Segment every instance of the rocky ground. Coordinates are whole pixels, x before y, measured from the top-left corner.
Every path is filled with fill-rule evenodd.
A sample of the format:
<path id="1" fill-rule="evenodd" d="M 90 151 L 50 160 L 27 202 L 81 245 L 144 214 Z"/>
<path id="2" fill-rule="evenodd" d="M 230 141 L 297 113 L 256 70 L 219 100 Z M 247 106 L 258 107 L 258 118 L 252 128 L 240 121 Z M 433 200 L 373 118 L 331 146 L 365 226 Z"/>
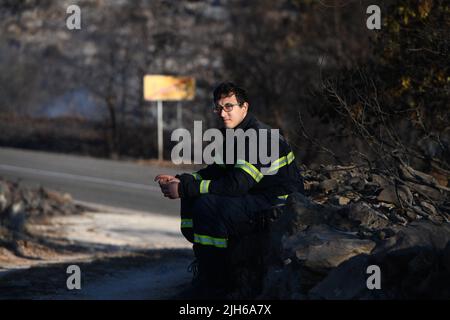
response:
<path id="1" fill-rule="evenodd" d="M 450 210 L 449 188 L 433 177 L 403 165 L 398 168 L 399 180 L 364 167 L 350 166 L 322 166 L 314 170 L 304 171 L 306 194 L 293 194 L 285 207 L 268 212 L 259 235 L 243 240 L 244 244 L 236 246 L 233 257 L 237 269 L 236 276 L 241 275 L 235 295 L 239 297 L 256 297 L 263 299 L 450 299 Z M 380 289 L 368 290 L 367 282 L 373 271 L 367 270 L 372 264 L 379 267 L 381 278 Z M 240 255 L 254 252 L 253 262 L 242 268 Z"/>

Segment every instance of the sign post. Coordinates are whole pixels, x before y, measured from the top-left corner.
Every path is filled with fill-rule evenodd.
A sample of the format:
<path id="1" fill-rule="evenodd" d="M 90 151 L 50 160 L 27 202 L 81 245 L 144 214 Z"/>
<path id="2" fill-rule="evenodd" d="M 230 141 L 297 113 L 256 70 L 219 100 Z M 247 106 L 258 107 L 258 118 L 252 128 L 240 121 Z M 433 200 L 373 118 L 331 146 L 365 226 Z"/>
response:
<path id="1" fill-rule="evenodd" d="M 159 75 L 145 75 L 143 80 L 144 82 L 144 100 L 149 101 L 157 101 L 157 121 L 158 143 L 158 159 L 163 161 L 163 101 L 170 101 L 193 100 L 195 93 L 195 79 L 191 77 L 178 77 Z M 181 120 L 181 111 L 180 104 L 178 101 L 177 110 L 177 117 L 179 123 Z"/>
<path id="2" fill-rule="evenodd" d="M 158 141 L 158 160 L 161 161 L 163 160 L 163 114 L 162 101 L 158 99 L 157 104 L 157 121 Z"/>
<path id="3" fill-rule="evenodd" d="M 180 128 L 182 127 L 182 112 L 181 103 L 179 100 L 177 103 L 177 123 Z"/>

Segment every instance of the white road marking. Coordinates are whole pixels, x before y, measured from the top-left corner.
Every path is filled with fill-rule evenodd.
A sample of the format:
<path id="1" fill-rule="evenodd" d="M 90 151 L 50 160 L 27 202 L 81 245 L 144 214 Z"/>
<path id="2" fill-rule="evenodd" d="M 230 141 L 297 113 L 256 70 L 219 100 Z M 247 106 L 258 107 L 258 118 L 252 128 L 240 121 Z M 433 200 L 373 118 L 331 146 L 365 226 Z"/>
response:
<path id="1" fill-rule="evenodd" d="M 13 172 L 23 172 L 37 175 L 54 177 L 82 181 L 123 187 L 151 191 L 155 191 L 159 192 L 160 188 L 153 186 L 135 183 L 127 182 L 95 177 L 86 176 L 57 172 L 50 171 L 31 168 L 22 167 L 10 165 L 0 164 L 0 170 L 3 170 Z"/>

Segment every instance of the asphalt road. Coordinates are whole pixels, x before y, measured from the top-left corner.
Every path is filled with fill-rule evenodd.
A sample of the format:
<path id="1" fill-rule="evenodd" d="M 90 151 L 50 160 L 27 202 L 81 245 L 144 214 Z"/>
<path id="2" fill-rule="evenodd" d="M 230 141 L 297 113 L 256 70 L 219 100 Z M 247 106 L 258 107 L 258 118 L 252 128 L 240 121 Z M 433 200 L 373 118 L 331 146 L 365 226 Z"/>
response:
<path id="1" fill-rule="evenodd" d="M 0 148 L 0 176 L 13 181 L 19 181 L 24 185 L 32 187 L 43 186 L 57 191 L 70 193 L 75 200 L 154 213 L 177 216 L 179 211 L 179 200 L 171 200 L 163 197 L 157 184 L 153 180 L 156 175 L 161 173 L 174 174 L 181 172 L 174 169 L 140 165 L 132 162 L 125 162 L 43 152 L 5 148 Z"/>

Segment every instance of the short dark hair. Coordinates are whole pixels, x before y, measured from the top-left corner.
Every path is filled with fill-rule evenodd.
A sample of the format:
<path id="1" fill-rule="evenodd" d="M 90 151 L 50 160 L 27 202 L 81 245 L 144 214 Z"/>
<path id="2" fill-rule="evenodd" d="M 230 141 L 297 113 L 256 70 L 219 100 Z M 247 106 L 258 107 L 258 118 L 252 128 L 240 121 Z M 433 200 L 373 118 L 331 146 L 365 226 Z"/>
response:
<path id="1" fill-rule="evenodd" d="M 218 85 L 214 90 L 213 95 L 214 103 L 215 103 L 223 97 L 225 97 L 229 96 L 233 94 L 236 96 L 237 101 L 241 106 L 244 102 L 248 102 L 248 98 L 247 93 L 244 89 L 238 86 L 231 82 L 223 82 Z"/>

